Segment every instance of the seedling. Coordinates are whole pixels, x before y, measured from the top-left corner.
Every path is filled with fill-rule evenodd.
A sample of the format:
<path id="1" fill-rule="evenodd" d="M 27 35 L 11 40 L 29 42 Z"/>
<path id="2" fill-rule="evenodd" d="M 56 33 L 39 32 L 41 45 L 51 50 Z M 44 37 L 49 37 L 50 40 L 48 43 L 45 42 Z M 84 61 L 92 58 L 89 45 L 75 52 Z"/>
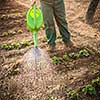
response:
<path id="1" fill-rule="evenodd" d="M 78 100 L 79 94 L 74 90 L 70 90 L 72 91 L 69 91 L 68 95 L 71 100 Z"/>
<path id="2" fill-rule="evenodd" d="M 27 41 L 22 41 L 21 43 L 22 47 L 30 46 L 31 44 L 31 42 Z"/>
<path id="3" fill-rule="evenodd" d="M 82 57 L 84 56 L 87 57 L 89 56 L 89 52 L 88 51 L 84 49 L 85 50 L 80 50 L 79 52 L 79 56 Z"/>
<path id="4" fill-rule="evenodd" d="M 85 86 L 86 87 L 82 89 L 82 91 L 84 94 L 95 95 L 96 95 L 96 89 L 91 85 L 89 84 Z"/>
<path id="5" fill-rule="evenodd" d="M 75 59 L 79 58 L 80 55 L 77 53 L 73 53 L 75 52 L 69 54 L 69 56 L 70 58 Z"/>
<path id="6" fill-rule="evenodd" d="M 21 48 L 21 44 L 19 43 L 15 43 L 11 45 L 11 48 L 14 49 L 20 49 Z"/>
<path id="7" fill-rule="evenodd" d="M 57 65 L 61 63 L 61 58 L 56 56 L 55 55 L 52 59 L 53 64 L 56 64 Z"/>
<path id="8" fill-rule="evenodd" d="M 43 43 L 47 42 L 47 38 L 45 36 L 42 40 Z"/>
<path id="9" fill-rule="evenodd" d="M 63 54 L 63 58 L 66 62 L 67 61 L 71 58 L 66 54 L 64 56 Z"/>
<path id="10" fill-rule="evenodd" d="M 53 96 L 48 100 L 57 100 L 57 97 L 53 97 Z"/>
<path id="11" fill-rule="evenodd" d="M 92 80 L 92 84 L 97 87 L 98 86 L 100 86 L 100 77 L 99 77 L 96 79 Z"/>

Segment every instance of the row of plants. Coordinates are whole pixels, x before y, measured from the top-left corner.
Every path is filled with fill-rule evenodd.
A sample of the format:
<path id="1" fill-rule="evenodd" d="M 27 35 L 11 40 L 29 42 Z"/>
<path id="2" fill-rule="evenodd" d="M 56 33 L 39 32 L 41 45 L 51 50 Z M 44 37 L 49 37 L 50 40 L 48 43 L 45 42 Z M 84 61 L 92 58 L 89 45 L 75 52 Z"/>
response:
<path id="1" fill-rule="evenodd" d="M 23 41 L 19 43 L 6 44 L 2 44 L 0 47 L 0 49 L 9 50 L 17 49 L 26 48 L 24 47 L 30 46 L 34 44 L 33 41 L 25 41 L 27 40 Z"/>
<path id="2" fill-rule="evenodd" d="M 63 57 L 60 57 L 56 56 L 52 57 L 52 60 L 53 64 L 58 65 L 59 64 L 64 60 L 65 61 L 69 61 L 71 59 L 77 59 L 81 57 L 87 57 L 91 54 L 86 50 L 84 49 L 82 50 L 78 51 L 80 52 L 75 52 L 67 54 L 64 54 Z"/>
<path id="3" fill-rule="evenodd" d="M 23 30 L 21 29 L 17 29 L 19 30 L 8 30 L 7 32 L 3 32 L 0 36 L 0 37 L 9 36 L 17 34 L 22 34 L 23 32 Z"/>
<path id="4" fill-rule="evenodd" d="M 5 20 L 6 19 L 13 18 L 20 17 L 20 18 L 24 16 L 20 13 L 13 13 L 15 14 L 11 14 L 5 15 L 5 14 L 0 16 L 0 20 Z"/>
<path id="5" fill-rule="evenodd" d="M 100 77 L 97 78 L 91 81 L 91 83 L 86 85 L 80 92 L 82 93 L 80 94 L 92 96 L 96 96 L 98 87 L 100 90 Z M 72 100 L 78 100 L 80 96 L 78 92 L 74 90 L 70 90 L 67 94 L 68 94 L 68 97 Z"/>
<path id="6" fill-rule="evenodd" d="M 71 100 L 80 100 L 78 99 L 82 96 L 80 95 L 83 95 L 96 96 L 97 92 L 97 88 L 99 88 L 100 90 L 100 77 L 97 78 L 93 80 L 92 80 L 91 84 L 87 84 L 82 90 L 81 88 L 81 92 L 80 90 L 81 94 L 77 92 L 77 91 L 72 89 L 67 91 L 66 90 L 68 98 Z M 52 96 L 49 100 L 58 100 L 57 97 Z"/>

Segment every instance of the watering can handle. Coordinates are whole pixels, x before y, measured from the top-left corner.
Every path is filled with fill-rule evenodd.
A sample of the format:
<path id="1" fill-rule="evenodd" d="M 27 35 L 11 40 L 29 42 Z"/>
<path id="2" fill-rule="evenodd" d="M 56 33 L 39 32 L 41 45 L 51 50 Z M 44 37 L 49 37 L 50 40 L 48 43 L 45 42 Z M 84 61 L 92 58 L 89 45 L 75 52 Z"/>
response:
<path id="1" fill-rule="evenodd" d="M 34 4 L 38 4 L 38 0 L 29 0 L 33 3 L 31 5 L 33 8 Z"/>

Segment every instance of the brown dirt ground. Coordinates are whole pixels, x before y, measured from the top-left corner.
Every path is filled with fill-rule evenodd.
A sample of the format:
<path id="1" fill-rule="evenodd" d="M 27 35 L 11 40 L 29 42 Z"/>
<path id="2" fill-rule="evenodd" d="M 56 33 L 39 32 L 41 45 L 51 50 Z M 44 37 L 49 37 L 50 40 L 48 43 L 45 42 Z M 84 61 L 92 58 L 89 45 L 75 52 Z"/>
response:
<path id="1" fill-rule="evenodd" d="M 55 55 L 62 57 L 64 54 L 72 52 L 76 52 L 80 50 L 85 48 L 86 49 L 90 52 L 90 56 L 89 57 L 85 57 L 74 60 L 72 60 L 65 62 L 64 61 L 60 64 L 54 66 L 54 72 L 56 72 L 57 73 L 52 75 L 54 75 L 54 79 L 53 79 L 55 83 L 53 87 L 49 89 L 48 88 L 48 93 L 43 92 L 43 94 L 39 93 L 35 95 L 34 99 L 30 96 L 36 92 L 32 91 L 30 93 L 26 93 L 28 88 L 30 91 L 33 85 L 28 83 L 29 79 L 29 77 L 27 78 L 28 73 L 27 72 L 24 76 L 22 73 L 23 73 L 22 69 L 24 68 L 23 63 L 21 62 L 24 55 L 29 49 L 33 47 L 33 46 L 26 47 L 19 50 L 12 50 L 8 51 L 4 50 L 0 50 L 0 100 L 48 100 L 51 96 L 55 96 L 60 100 L 69 100 L 67 97 L 65 88 L 67 85 L 67 89 L 71 88 L 79 91 L 82 88 L 93 79 L 100 75 L 100 62 L 98 65 L 97 61 L 100 57 L 100 7 L 99 5 L 94 18 L 95 23 L 94 24 L 90 26 L 91 25 L 86 24 L 85 15 L 86 17 L 86 11 L 89 4 L 89 0 L 81 0 L 83 1 L 77 0 L 66 0 L 65 3 L 67 18 L 67 19 L 71 33 L 73 42 L 77 45 L 77 48 L 75 48 L 71 50 L 66 50 L 63 43 L 62 43 L 61 39 L 57 39 L 57 52 L 53 53 L 49 53 L 47 50 L 47 42 L 43 43 L 42 40 L 45 36 L 45 32 L 42 29 L 39 33 L 39 38 L 40 48 L 46 51 L 47 52 L 49 57 L 53 57 Z M 0 5 L 0 16 L 4 15 L 7 17 L 4 19 L 0 19 L 0 45 L 7 43 L 7 44 L 21 41 L 26 40 L 32 41 L 32 37 L 31 33 L 27 30 L 26 26 L 26 22 L 25 17 L 26 19 L 26 13 L 28 9 L 29 1 L 19 0 L 13 0 L 11 1 L 6 3 L 2 5 Z M 98 92 L 97 96 L 92 97 L 90 96 L 84 96 L 80 97 L 80 100 L 100 100 L 100 93 Z M 3 33 L 8 31 L 11 30 L 22 30 L 22 34 L 16 33 L 18 34 L 12 35 L 2 36 Z M 10 74 L 17 68 L 18 68 L 22 71 L 16 75 L 14 75 Z M 21 74 L 25 79 L 20 79 Z M 57 28 L 57 33 L 59 33 L 58 30 Z M 25 82 L 26 86 L 23 85 Z"/>

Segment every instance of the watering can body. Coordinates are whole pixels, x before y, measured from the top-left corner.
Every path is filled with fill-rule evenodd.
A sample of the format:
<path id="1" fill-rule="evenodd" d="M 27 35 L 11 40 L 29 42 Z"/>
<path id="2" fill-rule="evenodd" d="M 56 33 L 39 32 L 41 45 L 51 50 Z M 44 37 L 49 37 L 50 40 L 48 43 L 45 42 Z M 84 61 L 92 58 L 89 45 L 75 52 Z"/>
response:
<path id="1" fill-rule="evenodd" d="M 38 8 L 37 7 L 35 3 L 34 6 L 29 9 L 27 13 L 27 25 L 28 29 L 32 32 L 36 32 L 39 31 L 42 26 L 43 22 L 43 16 L 41 10 Z"/>
<path id="2" fill-rule="evenodd" d="M 35 3 L 34 6 L 29 9 L 27 13 L 27 26 L 29 30 L 33 33 L 34 45 L 36 47 L 38 47 L 38 37 L 37 33 L 40 29 L 42 27 L 43 21 L 43 16 L 41 10 L 38 8 L 37 7 Z"/>

